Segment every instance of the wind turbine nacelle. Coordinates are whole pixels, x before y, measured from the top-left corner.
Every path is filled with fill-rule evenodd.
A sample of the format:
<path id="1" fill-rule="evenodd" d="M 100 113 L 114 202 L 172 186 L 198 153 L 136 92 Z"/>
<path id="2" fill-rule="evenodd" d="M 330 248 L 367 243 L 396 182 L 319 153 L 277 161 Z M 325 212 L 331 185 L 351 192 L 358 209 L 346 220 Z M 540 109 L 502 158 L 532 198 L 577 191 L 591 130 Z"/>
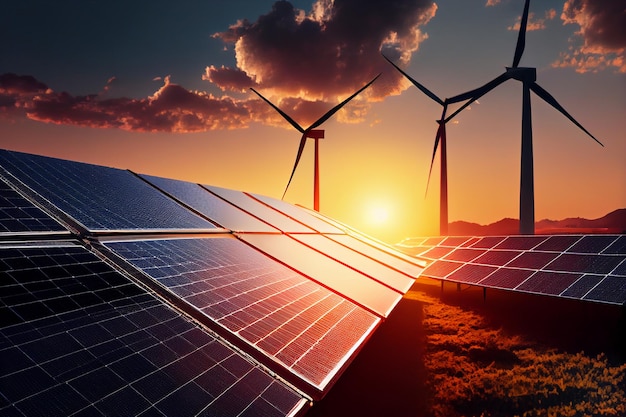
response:
<path id="1" fill-rule="evenodd" d="M 506 67 L 507 74 L 512 78 L 522 82 L 531 82 L 531 83 L 536 81 L 537 75 L 536 68 L 524 67 Z"/>
<path id="2" fill-rule="evenodd" d="M 324 138 L 324 130 L 319 130 L 315 129 L 313 130 L 308 130 L 306 134 L 307 138 L 316 139 L 320 139 Z"/>

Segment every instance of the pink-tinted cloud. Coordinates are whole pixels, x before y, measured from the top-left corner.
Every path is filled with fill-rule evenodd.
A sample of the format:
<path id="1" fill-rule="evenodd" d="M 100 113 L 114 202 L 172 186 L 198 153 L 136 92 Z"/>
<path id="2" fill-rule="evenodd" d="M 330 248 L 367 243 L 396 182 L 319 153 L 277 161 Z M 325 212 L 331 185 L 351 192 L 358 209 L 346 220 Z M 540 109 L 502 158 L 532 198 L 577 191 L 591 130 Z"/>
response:
<path id="1" fill-rule="evenodd" d="M 240 90 L 244 81 L 249 79 L 265 94 L 275 97 L 288 97 L 321 101 L 334 104 L 360 88 L 380 72 L 387 72 L 389 66 L 380 56 L 381 49 L 392 59 L 408 62 L 421 43 L 428 36 L 420 30 L 434 15 L 437 8 L 432 0 L 392 0 L 383 2 L 376 0 L 318 0 L 307 14 L 286 1 L 277 1 L 270 12 L 262 16 L 255 22 L 240 20 L 225 31 L 213 35 L 234 48 L 238 68 L 207 68 L 206 77 L 225 90 Z M 370 99 L 379 99 L 391 93 L 402 91 L 406 86 L 399 74 L 389 70 L 385 81 L 375 83 L 366 93 Z M 313 121 L 322 114 L 304 116 L 307 121 Z"/>
<path id="2" fill-rule="evenodd" d="M 382 99 L 389 94 L 398 94 L 408 86 L 399 73 L 392 71 L 380 54 L 382 50 L 390 59 L 406 64 L 427 35 L 421 29 L 435 14 L 438 6 L 431 0 L 317 0 L 308 12 L 296 9 L 289 1 L 278 0 L 268 13 L 261 16 L 254 22 L 241 20 L 213 36 L 224 42 L 226 50 L 234 50 L 236 61 L 235 67 L 208 66 L 201 77 L 225 93 L 220 98 L 201 91 L 191 91 L 165 78 L 163 86 L 148 98 L 113 98 L 111 88 L 116 78 L 109 79 L 99 93 L 83 96 L 53 91 L 33 77 L 4 74 L 0 80 L 0 113 L 21 114 L 31 119 L 51 123 L 142 131 L 189 132 L 217 129 L 243 128 L 253 121 L 288 126 L 272 108 L 253 94 L 238 99 L 228 96 L 230 92 L 247 92 L 250 87 L 255 87 L 305 127 L 339 102 L 363 86 L 379 73 L 386 72 L 382 77 L 335 117 L 342 122 L 362 122 L 369 101 Z"/>
<path id="3" fill-rule="evenodd" d="M 546 21 L 553 20 L 556 16 L 556 10 L 552 9 L 548 9 L 545 13 L 543 18 L 536 18 L 535 14 L 531 12 L 528 17 L 527 27 L 526 30 L 531 31 L 542 30 L 546 28 Z M 521 16 L 520 16 L 514 25 L 508 27 L 508 30 L 519 31 L 520 28 Z"/>
<path id="4" fill-rule="evenodd" d="M 55 92 L 42 83 L 29 76 L 20 76 L 13 74 L 0 75 L 0 111 L 15 113 L 20 112 L 30 119 L 50 123 L 105 128 L 119 128 L 125 130 L 148 132 L 192 132 L 216 129 L 225 129 L 245 127 L 251 120 L 250 112 L 245 102 L 238 102 L 228 97 L 217 98 L 206 93 L 190 91 L 170 81 L 169 77 L 165 78 L 164 85 L 151 96 L 143 99 L 117 98 L 103 98 L 104 94 L 81 96 L 74 96 L 65 92 Z M 110 79 L 102 91 L 106 92 L 113 79 Z"/>
<path id="5" fill-rule="evenodd" d="M 626 61 L 624 54 L 626 46 L 626 6 L 623 0 L 567 0 L 564 5 L 561 17 L 563 24 L 573 24 L 579 27 L 574 38 L 570 39 L 571 45 L 569 51 L 563 53 L 558 61 L 552 65 L 559 67 L 572 67 L 582 73 L 590 71 L 595 72 L 606 69 L 613 69 L 622 73 L 626 73 Z"/>

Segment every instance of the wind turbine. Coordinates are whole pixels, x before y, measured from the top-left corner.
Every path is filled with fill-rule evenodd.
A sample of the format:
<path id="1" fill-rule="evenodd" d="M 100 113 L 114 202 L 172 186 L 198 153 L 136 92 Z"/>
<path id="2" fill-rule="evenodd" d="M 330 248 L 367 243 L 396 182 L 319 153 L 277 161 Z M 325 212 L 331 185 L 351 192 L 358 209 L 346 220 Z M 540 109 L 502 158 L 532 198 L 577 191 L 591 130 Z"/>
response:
<path id="1" fill-rule="evenodd" d="M 591 134 L 566 111 L 556 100 L 552 95 L 536 83 L 536 68 L 518 67 L 525 47 L 525 38 L 528 19 L 530 0 L 526 0 L 520 24 L 520 28 L 512 65 L 511 67 L 507 67 L 505 72 L 491 81 L 478 88 L 448 99 L 450 103 L 458 102 L 470 99 L 476 100 L 509 79 L 514 79 L 522 82 L 523 95 L 522 110 L 521 158 L 520 193 L 520 234 L 534 234 L 535 221 L 534 204 L 534 189 L 531 110 L 530 90 L 561 113 L 603 147 L 604 145 Z"/>
<path id="2" fill-rule="evenodd" d="M 447 107 L 449 103 L 447 99 L 443 100 L 436 95 L 420 83 L 415 80 L 383 54 L 383 57 L 414 85 L 421 91 L 434 101 L 443 107 L 441 118 L 437 121 L 438 125 L 429 172 L 426 192 L 428 191 L 428 187 L 430 180 L 434 161 L 439 144 L 441 145 L 440 159 L 440 235 L 445 236 L 448 234 L 448 198 L 447 175 L 447 157 L 446 134 L 446 124 L 452 119 L 461 111 L 476 100 L 472 98 L 468 101 L 451 115 L 446 118 Z"/>
<path id="3" fill-rule="evenodd" d="M 375 78 L 349 97 L 331 109 L 306 129 L 301 126 L 287 114 L 272 103 L 253 88 L 250 89 L 272 107 L 287 121 L 302 134 L 295 162 L 288 182 L 282 197 L 284 199 L 301 157 L 306 143 L 306 139 L 310 138 L 315 140 L 314 157 L 314 210 L 319 212 L 319 139 L 324 138 L 324 130 L 319 130 L 315 129 L 331 117 L 340 109 L 351 100 L 374 82 L 380 75 L 379 73 Z"/>

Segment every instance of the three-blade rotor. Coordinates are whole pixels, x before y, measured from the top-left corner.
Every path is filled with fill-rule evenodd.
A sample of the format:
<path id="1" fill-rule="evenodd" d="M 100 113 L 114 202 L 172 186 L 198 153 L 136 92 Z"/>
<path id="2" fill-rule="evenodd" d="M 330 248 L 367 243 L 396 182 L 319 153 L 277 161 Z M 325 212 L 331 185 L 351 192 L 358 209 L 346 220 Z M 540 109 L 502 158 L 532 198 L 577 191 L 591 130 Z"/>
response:
<path id="1" fill-rule="evenodd" d="M 296 121 L 253 88 L 250 89 L 272 107 L 297 130 L 302 134 L 293 168 L 288 182 L 282 197 L 284 199 L 292 180 L 303 153 L 306 142 L 306 139 L 310 137 L 310 132 L 321 125 L 331 117 L 339 110 L 350 101 L 374 82 L 382 74 L 379 74 L 353 94 L 332 108 L 308 127 L 306 129 L 299 125 Z"/>

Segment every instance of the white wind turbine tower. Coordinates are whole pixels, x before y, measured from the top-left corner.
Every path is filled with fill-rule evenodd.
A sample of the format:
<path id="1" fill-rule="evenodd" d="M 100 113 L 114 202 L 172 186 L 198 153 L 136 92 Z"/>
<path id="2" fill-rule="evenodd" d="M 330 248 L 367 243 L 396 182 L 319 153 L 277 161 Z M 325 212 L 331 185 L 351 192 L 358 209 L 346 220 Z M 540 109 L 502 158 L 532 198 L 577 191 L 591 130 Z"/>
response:
<path id="1" fill-rule="evenodd" d="M 379 73 L 375 78 L 349 97 L 331 109 L 306 129 L 302 127 L 287 114 L 272 103 L 253 88 L 250 89 L 272 107 L 287 121 L 302 134 L 295 162 L 288 182 L 282 197 L 283 200 L 291 182 L 302 155 L 307 138 L 311 138 L 315 140 L 314 162 L 314 210 L 319 212 L 319 147 L 318 143 L 320 139 L 324 138 L 324 130 L 315 130 L 346 104 L 361 92 L 371 85 L 380 75 Z"/>
<path id="2" fill-rule="evenodd" d="M 534 204 L 534 188 L 531 109 L 530 90 L 561 113 L 598 143 L 605 146 L 599 141 L 569 114 L 556 100 L 553 96 L 536 83 L 536 68 L 518 67 L 525 47 L 525 38 L 528 19 L 530 0 L 526 0 L 520 24 L 520 28 L 512 66 L 506 68 L 505 72 L 481 87 L 456 96 L 449 99 L 449 103 L 459 102 L 470 99 L 476 100 L 507 80 L 514 79 L 522 82 L 523 96 L 522 108 L 521 159 L 520 192 L 520 234 L 534 234 L 535 221 Z"/>

